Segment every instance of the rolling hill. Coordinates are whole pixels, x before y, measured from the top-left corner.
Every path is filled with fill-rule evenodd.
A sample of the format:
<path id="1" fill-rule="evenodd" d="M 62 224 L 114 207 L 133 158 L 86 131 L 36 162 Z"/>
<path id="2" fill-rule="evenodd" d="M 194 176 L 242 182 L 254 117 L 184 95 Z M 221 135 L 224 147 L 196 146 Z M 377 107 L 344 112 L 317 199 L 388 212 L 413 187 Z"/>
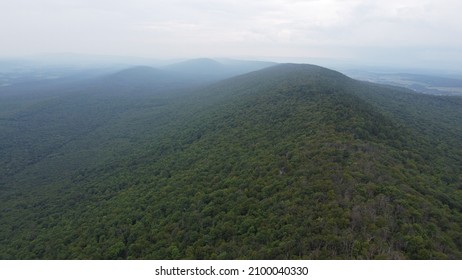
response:
<path id="1" fill-rule="evenodd" d="M 460 259 L 462 255 L 462 99 L 457 97 L 426 96 L 402 89 L 356 81 L 334 71 L 313 65 L 281 64 L 178 93 L 148 94 L 158 70 L 137 68 L 114 74 L 118 82 L 131 81 L 146 85 L 145 95 L 134 95 L 111 82 L 104 89 L 104 82 L 98 84 L 97 91 L 75 89 L 67 95 L 0 111 L 0 130 L 9 136 L 1 139 L 0 222 L 0 258 L 9 259 L 294 259 Z"/>

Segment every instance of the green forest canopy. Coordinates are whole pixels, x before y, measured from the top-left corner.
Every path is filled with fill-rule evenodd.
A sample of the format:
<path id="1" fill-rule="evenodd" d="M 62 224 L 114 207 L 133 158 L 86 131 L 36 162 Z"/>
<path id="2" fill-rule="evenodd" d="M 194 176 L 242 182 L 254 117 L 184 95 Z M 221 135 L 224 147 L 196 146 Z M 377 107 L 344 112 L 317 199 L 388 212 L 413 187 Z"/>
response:
<path id="1" fill-rule="evenodd" d="M 5 137 L 0 138 L 0 259 L 373 259 L 460 259 L 462 255 L 462 99 L 456 97 L 428 96 L 401 89 L 355 81 L 337 72 L 312 65 L 282 64 L 205 86 L 177 87 L 165 81 L 117 85 L 109 80 L 80 87 L 44 91 L 39 95 L 3 96 L 0 104 L 0 130 Z"/>

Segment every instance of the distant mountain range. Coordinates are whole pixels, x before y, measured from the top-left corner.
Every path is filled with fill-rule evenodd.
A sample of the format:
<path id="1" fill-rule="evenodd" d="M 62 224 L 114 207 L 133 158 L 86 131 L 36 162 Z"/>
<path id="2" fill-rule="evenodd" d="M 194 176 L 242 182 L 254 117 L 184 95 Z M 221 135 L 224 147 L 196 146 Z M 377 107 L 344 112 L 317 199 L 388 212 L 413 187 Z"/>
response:
<path id="1" fill-rule="evenodd" d="M 272 62 L 252 61 L 226 60 L 217 61 L 205 58 L 197 59 L 181 62 L 163 67 L 164 69 L 173 73 L 189 77 L 194 77 L 198 79 L 215 80 L 223 79 L 242 74 L 262 69 L 277 64 Z"/>
<path id="2" fill-rule="evenodd" d="M 462 97 L 421 95 L 407 89 L 357 81 L 330 69 L 312 65 L 198 59 L 156 68 L 144 66 L 134 67 L 66 83 L 49 80 L 46 86 L 8 86 L 0 90 L 0 143 L 0 259 L 461 259 L 462 252 Z"/>
<path id="3" fill-rule="evenodd" d="M 0 61 L 0 88 L 3 92 L 18 91 L 18 87 L 42 87 L 55 86 L 59 84 L 70 84 L 77 80 L 79 87 L 83 84 L 103 85 L 103 87 L 114 86 L 132 90 L 132 86 L 137 91 L 165 89 L 171 90 L 203 85 L 234 76 L 262 69 L 277 64 L 272 62 L 234 60 L 230 59 L 222 59 L 218 61 L 206 58 L 189 60 L 173 63 L 157 62 L 157 66 L 136 65 L 127 67 L 125 64 L 104 62 L 95 62 L 90 69 L 78 64 L 76 56 L 71 59 L 65 67 L 58 64 L 43 64 L 46 62 L 22 61 Z M 85 56 L 83 62 L 93 60 Z"/>

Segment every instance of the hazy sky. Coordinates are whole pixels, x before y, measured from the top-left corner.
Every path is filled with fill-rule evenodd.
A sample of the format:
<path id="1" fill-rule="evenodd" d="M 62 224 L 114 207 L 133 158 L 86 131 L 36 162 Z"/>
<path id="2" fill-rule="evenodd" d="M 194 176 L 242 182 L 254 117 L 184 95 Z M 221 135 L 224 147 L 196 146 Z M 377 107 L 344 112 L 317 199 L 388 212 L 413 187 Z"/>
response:
<path id="1" fill-rule="evenodd" d="M 0 56 L 23 55 L 42 53 L 61 53 L 65 52 L 91 54 L 124 55 L 159 58 L 194 57 L 277 58 L 292 60 L 296 58 L 328 58 L 340 61 L 373 64 L 415 66 L 460 67 L 462 63 L 462 0 L 244 0 L 31 0 L 0 0 Z"/>

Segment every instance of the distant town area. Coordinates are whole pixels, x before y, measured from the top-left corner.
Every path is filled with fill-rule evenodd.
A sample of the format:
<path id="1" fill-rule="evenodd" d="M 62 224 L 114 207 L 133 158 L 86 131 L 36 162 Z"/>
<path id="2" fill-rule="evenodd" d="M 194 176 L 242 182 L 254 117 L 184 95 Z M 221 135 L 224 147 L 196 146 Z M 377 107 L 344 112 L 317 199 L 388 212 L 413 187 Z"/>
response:
<path id="1" fill-rule="evenodd" d="M 436 95 L 462 95 L 462 77 L 442 77 L 438 76 L 404 73 L 380 73 L 357 70 L 352 70 L 348 71 L 344 71 L 347 75 L 355 79 L 376 83 L 384 84 L 403 87 L 422 93 Z"/>

